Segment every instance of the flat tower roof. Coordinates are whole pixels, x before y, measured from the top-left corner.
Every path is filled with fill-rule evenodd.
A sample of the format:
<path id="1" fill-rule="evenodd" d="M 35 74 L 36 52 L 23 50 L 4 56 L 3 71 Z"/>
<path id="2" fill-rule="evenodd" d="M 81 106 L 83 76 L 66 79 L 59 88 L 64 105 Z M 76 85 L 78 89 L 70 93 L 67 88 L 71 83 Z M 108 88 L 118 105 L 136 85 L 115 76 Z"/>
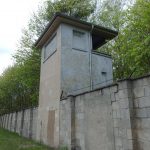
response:
<path id="1" fill-rule="evenodd" d="M 94 24 L 83 21 L 80 20 L 63 14 L 61 13 L 56 13 L 53 18 L 49 23 L 40 37 L 39 37 L 34 46 L 37 48 L 42 48 L 44 44 L 48 41 L 49 37 L 52 36 L 52 35 L 59 25 L 62 23 L 68 24 L 73 26 L 81 28 L 88 31 L 91 31 L 93 44 L 93 48 L 94 50 L 101 46 L 107 42 L 107 40 L 111 40 L 112 39 L 118 35 L 118 32 L 101 26 L 95 25 Z"/>

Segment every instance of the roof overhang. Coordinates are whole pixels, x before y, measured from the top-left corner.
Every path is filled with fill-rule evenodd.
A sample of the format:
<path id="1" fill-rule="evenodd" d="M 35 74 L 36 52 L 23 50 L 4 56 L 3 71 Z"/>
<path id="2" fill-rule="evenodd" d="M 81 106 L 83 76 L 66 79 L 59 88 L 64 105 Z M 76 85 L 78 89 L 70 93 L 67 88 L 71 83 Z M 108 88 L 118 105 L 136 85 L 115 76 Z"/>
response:
<path id="1" fill-rule="evenodd" d="M 47 26 L 43 33 L 36 42 L 34 46 L 37 48 L 42 48 L 45 43 L 47 42 L 50 37 L 58 27 L 61 23 L 69 24 L 70 25 L 81 28 L 88 31 L 91 31 L 92 35 L 93 43 L 93 48 L 95 49 L 99 47 L 105 43 L 108 41 L 106 40 L 110 40 L 112 39 L 118 35 L 118 32 L 113 30 L 111 30 L 107 28 L 101 27 L 103 26 L 94 25 L 90 23 L 83 21 L 77 19 L 60 13 L 56 13 L 51 21 Z"/>

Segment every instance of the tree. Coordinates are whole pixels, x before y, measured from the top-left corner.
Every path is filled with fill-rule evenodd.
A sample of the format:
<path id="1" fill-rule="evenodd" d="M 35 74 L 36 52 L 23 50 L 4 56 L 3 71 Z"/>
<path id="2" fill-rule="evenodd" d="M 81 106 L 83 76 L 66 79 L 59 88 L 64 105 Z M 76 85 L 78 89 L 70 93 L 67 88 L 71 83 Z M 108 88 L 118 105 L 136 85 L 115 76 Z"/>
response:
<path id="1" fill-rule="evenodd" d="M 114 49 L 113 57 L 115 61 L 114 60 L 115 76 L 116 78 L 135 77 L 140 76 L 142 75 L 150 72 L 150 24 L 149 26 L 150 20 L 150 15 L 149 17 L 150 11 L 150 5 L 149 0 L 137 0 L 133 6 L 134 7 L 132 7 L 126 11 L 126 16 L 124 20 L 123 28 L 119 34 L 119 35 L 115 43 L 112 48 Z"/>
<path id="2" fill-rule="evenodd" d="M 120 78 L 119 79 L 132 76 L 132 77 L 136 77 L 144 74 L 150 72 L 150 24 L 149 26 L 150 18 L 149 16 L 150 12 L 150 5 L 149 0 L 136 0 L 134 4 L 129 5 L 129 1 L 121 0 L 112 0 L 114 1 L 106 0 L 103 1 L 99 0 L 92 0 L 94 1 L 86 0 L 81 1 L 77 0 L 56 0 L 52 1 L 48 0 L 39 8 L 38 12 L 33 14 L 26 29 L 23 30 L 22 38 L 21 38 L 19 43 L 17 52 L 14 57 L 17 63 L 12 67 L 8 68 L 0 77 L 0 113 L 5 113 L 11 111 L 18 110 L 22 108 L 26 108 L 30 106 L 36 106 L 38 103 L 39 83 L 40 73 L 40 50 L 34 48 L 33 46 L 38 37 L 39 37 L 45 28 L 47 24 L 52 18 L 55 12 L 60 12 L 83 20 L 87 20 L 96 24 L 111 28 L 119 31 L 119 34 L 117 38 L 101 48 L 99 51 L 104 51 L 112 55 L 113 59 L 114 73 L 116 79 Z"/>
<path id="3" fill-rule="evenodd" d="M 150 51 L 150 45 L 149 41 L 150 37 L 150 28 L 149 24 L 150 20 L 149 13 L 150 15 L 150 5 L 149 0 L 143 1 L 145 0 L 137 0 L 131 3 L 130 1 L 118 0 L 114 0 L 112 1 L 108 0 L 104 0 L 103 2 L 98 5 L 102 6 L 97 8 L 98 15 L 93 17 L 92 18 L 93 21 L 102 25 L 103 26 L 119 31 L 119 35 L 113 40 L 109 42 L 99 49 L 98 50 L 98 51 L 102 51 L 111 54 L 113 59 L 114 78 L 117 79 L 127 78 L 132 76 L 133 77 L 137 77 L 150 72 L 149 65 L 150 67 L 150 54 L 149 49 Z"/>
<path id="4" fill-rule="evenodd" d="M 20 110 L 18 109 L 26 108 L 30 106 L 36 106 L 38 103 L 39 86 L 40 70 L 40 50 L 34 48 L 33 46 L 38 37 L 41 35 L 45 28 L 47 24 L 52 18 L 55 12 L 61 12 L 68 15 L 85 20 L 86 20 L 89 15 L 93 12 L 95 7 L 95 3 L 88 0 L 78 1 L 80 0 L 56 0 L 52 2 L 52 1 L 48 0 L 38 9 L 37 13 L 34 13 L 30 20 L 28 25 L 26 29 L 23 29 L 22 36 L 20 40 L 16 54 L 14 56 L 16 63 L 13 67 L 9 67 L 3 74 L 0 78 L 0 107 L 5 109 L 1 109 L 0 113 L 6 113 L 9 111 Z"/>

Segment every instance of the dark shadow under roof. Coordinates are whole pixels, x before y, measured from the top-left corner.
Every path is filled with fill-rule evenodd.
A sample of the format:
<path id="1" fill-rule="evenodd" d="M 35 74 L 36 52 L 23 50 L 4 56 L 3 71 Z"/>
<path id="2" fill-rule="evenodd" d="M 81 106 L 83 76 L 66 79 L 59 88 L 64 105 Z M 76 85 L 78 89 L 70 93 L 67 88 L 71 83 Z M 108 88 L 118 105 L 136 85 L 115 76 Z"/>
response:
<path id="1" fill-rule="evenodd" d="M 51 21 L 47 26 L 43 33 L 36 42 L 34 46 L 37 48 L 42 48 L 42 47 L 47 41 L 61 23 L 69 24 L 70 25 L 81 28 L 88 31 L 91 31 L 92 35 L 93 47 L 93 49 L 96 49 L 107 42 L 107 40 L 111 40 L 112 39 L 118 35 L 118 32 L 107 28 L 105 28 L 101 26 L 96 25 L 83 21 L 77 19 L 60 13 L 56 13 Z"/>

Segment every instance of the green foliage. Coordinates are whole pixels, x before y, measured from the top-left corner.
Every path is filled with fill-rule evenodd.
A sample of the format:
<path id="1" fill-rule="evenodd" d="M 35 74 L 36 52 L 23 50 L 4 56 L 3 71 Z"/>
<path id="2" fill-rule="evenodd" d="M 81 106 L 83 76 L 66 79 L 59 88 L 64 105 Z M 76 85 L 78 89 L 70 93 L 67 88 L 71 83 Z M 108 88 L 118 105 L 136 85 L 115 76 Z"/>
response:
<path id="1" fill-rule="evenodd" d="M 29 22 L 28 26 L 24 29 L 23 28 L 22 36 L 18 45 L 18 48 L 16 53 L 14 56 L 16 63 L 14 66 L 7 69 L 0 78 L 0 114 L 5 113 L 7 113 L 11 111 L 16 111 L 25 108 L 38 105 L 39 82 L 40 74 L 40 50 L 34 49 L 33 46 L 38 37 L 39 37 L 45 28 L 47 24 L 52 18 L 54 14 L 54 13 L 59 12 L 85 20 L 89 17 L 91 13 L 93 13 L 95 7 L 95 3 L 93 1 L 87 0 L 56 0 L 52 1 L 50 0 L 46 0 L 43 5 L 39 7 L 38 12 L 34 13 Z"/>
<path id="2" fill-rule="evenodd" d="M 74 16 L 73 17 L 85 20 L 87 20 L 87 19 L 94 11 L 96 4 L 94 1 L 88 0 L 81 0 L 83 1 L 79 0 L 56 0 L 52 3 L 53 2 L 49 1 L 46 2 L 48 7 L 46 9 L 47 14 L 46 12 L 46 14 L 48 18 L 51 18 L 54 12 L 60 12 L 70 16 Z"/>
<path id="3" fill-rule="evenodd" d="M 100 3 L 97 9 L 97 14 L 93 16 L 92 17 L 93 22 L 94 22 L 108 28 L 119 31 L 120 27 L 122 27 L 122 22 L 124 18 L 123 17 L 124 9 L 125 5 L 127 8 L 130 3 L 130 1 L 128 0 L 124 1 L 126 0 L 112 0 L 114 1 L 108 0 L 104 0 L 104 1 Z"/>
<path id="4" fill-rule="evenodd" d="M 129 9 L 126 12 L 124 20 L 123 28 L 120 32 L 118 37 L 115 42 L 115 44 L 111 47 L 114 49 L 113 54 L 115 71 L 115 77 L 118 78 L 123 78 L 133 76 L 131 77 L 136 77 L 150 72 L 150 2 L 147 0 L 137 0 L 135 4 Z"/>
<path id="5" fill-rule="evenodd" d="M 61 12 L 68 15 L 84 20 L 88 21 L 113 29 L 118 30 L 119 34 L 117 38 L 100 48 L 99 51 L 103 51 L 111 54 L 113 58 L 114 74 L 115 79 L 119 79 L 132 76 L 132 77 L 136 77 L 150 72 L 150 8 L 150 4 L 149 0 L 135 0 L 134 4 L 130 4 L 130 0 L 103 0 L 105 1 L 97 0 L 52 0 L 47 0 L 39 8 L 37 12 L 33 14 L 31 18 L 27 27 L 23 30 L 22 37 L 20 40 L 16 54 L 14 56 L 16 63 L 14 66 L 7 69 L 0 78 L 0 113 L 5 113 L 11 111 L 17 110 L 28 107 L 38 105 L 39 82 L 40 72 L 40 50 L 34 49 L 33 46 L 36 40 L 41 34 L 45 28 L 47 24 L 52 18 L 55 12 Z"/>
<path id="6" fill-rule="evenodd" d="M 32 78 L 29 76 L 33 75 L 33 77 L 36 77 L 35 70 L 31 70 L 31 72 L 27 72 L 25 71 L 30 69 L 26 68 L 32 65 L 31 64 L 29 65 L 16 65 L 7 69 L 0 78 L 0 114 L 7 113 L 14 111 L 20 110 L 24 108 L 27 108 L 32 106 L 36 106 L 37 104 L 38 90 L 36 85 L 40 82 L 35 79 L 37 78 Z"/>
<path id="7" fill-rule="evenodd" d="M 68 150 L 67 146 L 62 146 L 58 149 L 61 150 Z"/>
<path id="8" fill-rule="evenodd" d="M 52 148 L 50 148 L 46 146 L 40 144 L 31 140 L 21 137 L 17 134 L 16 133 L 12 133 L 10 132 L 0 128 L 0 150 L 55 150 Z"/>

